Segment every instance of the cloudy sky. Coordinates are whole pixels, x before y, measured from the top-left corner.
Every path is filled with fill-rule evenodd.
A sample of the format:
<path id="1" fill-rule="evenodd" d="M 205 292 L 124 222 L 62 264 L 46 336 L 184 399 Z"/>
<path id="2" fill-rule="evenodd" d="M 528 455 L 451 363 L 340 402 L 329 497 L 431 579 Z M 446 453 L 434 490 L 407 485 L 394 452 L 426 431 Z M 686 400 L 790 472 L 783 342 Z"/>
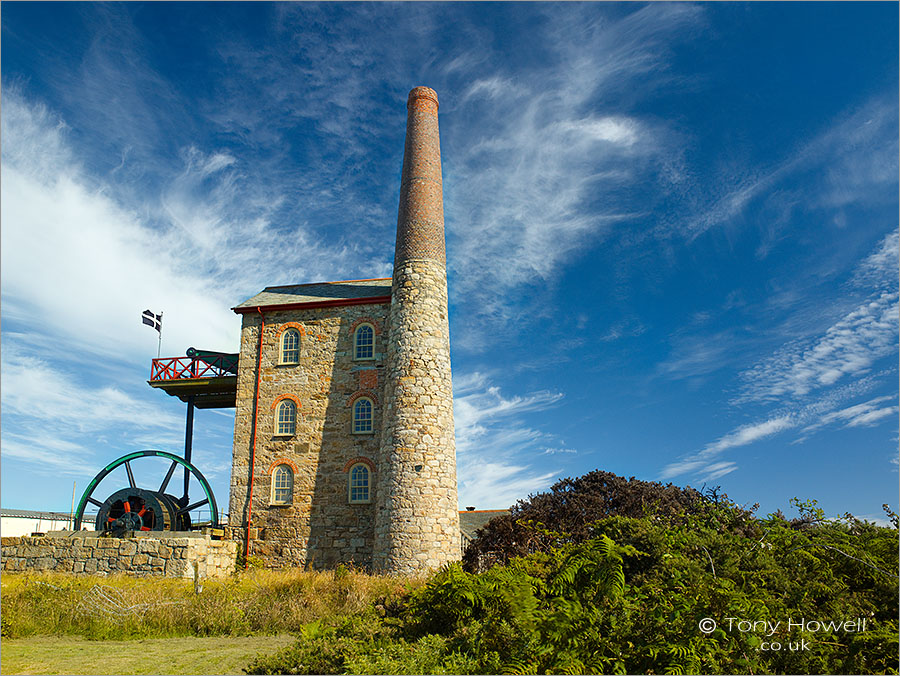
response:
<path id="1" fill-rule="evenodd" d="M 181 355 L 188 346 L 237 352 L 240 320 L 230 309 L 268 285 L 390 276 L 409 88 L 427 84 L 440 95 L 460 504 L 500 509 L 563 478 L 598 468 L 647 480 L 722 487 L 737 502 L 790 513 L 790 498 L 817 499 L 830 516 L 847 511 L 872 518 L 898 499 L 898 20 L 895 3 L 511 4 L 23 3 L 4 3 L 2 18 L 2 506 L 65 511 L 101 467 L 129 451 L 150 448 L 182 452 L 185 406 L 146 385 L 158 335 L 139 321 L 144 308 L 164 312 L 162 354 Z M 198 411 L 193 457 L 227 506 L 233 411 Z"/>

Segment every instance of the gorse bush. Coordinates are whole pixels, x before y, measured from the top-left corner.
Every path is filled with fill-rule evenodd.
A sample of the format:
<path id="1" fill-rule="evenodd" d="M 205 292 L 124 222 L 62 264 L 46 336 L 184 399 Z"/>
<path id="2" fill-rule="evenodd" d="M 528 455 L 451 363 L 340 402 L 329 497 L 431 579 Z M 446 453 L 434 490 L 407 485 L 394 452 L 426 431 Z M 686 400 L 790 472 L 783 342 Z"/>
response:
<path id="1" fill-rule="evenodd" d="M 451 564 L 396 602 L 316 630 L 285 652 L 249 665 L 253 673 L 897 673 L 897 561 L 898 531 L 853 519 L 825 520 L 813 501 L 795 503 L 801 516 L 789 521 L 779 514 L 755 520 L 720 496 L 718 504 L 704 500 L 702 510 L 681 512 L 673 521 L 648 512 L 639 517 L 613 515 L 585 524 L 580 538 L 536 524 L 521 524 L 539 537 L 543 549 L 475 574 Z"/>
<path id="2" fill-rule="evenodd" d="M 519 519 L 486 529 L 473 545 L 486 557 L 448 566 L 426 579 L 376 577 L 343 567 L 327 573 L 252 571 L 224 581 L 206 580 L 199 595 L 190 581 L 24 575 L 3 577 L 3 637 L 62 632 L 106 638 L 296 632 L 300 636 L 292 647 L 249 664 L 248 673 L 354 674 L 633 673 L 898 673 L 898 527 L 896 514 L 887 509 L 893 527 L 884 528 L 851 516 L 828 520 L 814 501 L 792 501 L 798 515 L 791 519 L 778 512 L 761 519 L 714 491 L 699 492 L 592 473 L 588 479 L 562 482 L 548 499 L 537 496 L 520 505 Z"/>
<path id="3" fill-rule="evenodd" d="M 751 511 L 737 507 L 716 489 L 701 491 L 691 488 L 625 478 L 608 472 L 596 470 L 580 477 L 563 479 L 552 486 L 547 492 L 535 494 L 513 506 L 508 514 L 496 517 L 477 533 L 478 537 L 467 547 L 464 557 L 465 568 L 471 572 L 492 564 L 540 551 L 547 551 L 560 543 L 549 528 L 565 533 L 570 542 L 580 542 L 592 537 L 590 525 L 597 520 L 613 516 L 640 518 L 651 513 L 657 520 L 673 524 L 681 523 L 690 515 L 707 514 L 732 530 L 752 534 L 755 524 Z M 543 524 L 546 528 L 535 528 L 534 524 Z"/>

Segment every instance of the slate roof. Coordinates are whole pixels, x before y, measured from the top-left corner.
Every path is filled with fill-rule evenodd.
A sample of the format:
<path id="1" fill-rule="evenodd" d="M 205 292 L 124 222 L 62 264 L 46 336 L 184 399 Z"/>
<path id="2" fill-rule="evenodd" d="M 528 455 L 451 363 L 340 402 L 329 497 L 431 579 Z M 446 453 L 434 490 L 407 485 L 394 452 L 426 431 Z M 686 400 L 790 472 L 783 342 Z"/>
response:
<path id="1" fill-rule="evenodd" d="M 459 511 L 460 527 L 464 542 L 475 538 L 475 532 L 479 529 L 484 527 L 492 518 L 510 513 L 508 509 L 503 509 L 499 510 L 485 510 Z"/>
<path id="2" fill-rule="evenodd" d="M 391 296 L 391 278 L 374 279 L 314 283 L 308 284 L 267 287 L 260 293 L 232 308 L 236 312 L 241 313 L 259 307 L 300 305 L 310 303 L 325 303 L 338 305 L 345 301 L 350 303 Z"/>

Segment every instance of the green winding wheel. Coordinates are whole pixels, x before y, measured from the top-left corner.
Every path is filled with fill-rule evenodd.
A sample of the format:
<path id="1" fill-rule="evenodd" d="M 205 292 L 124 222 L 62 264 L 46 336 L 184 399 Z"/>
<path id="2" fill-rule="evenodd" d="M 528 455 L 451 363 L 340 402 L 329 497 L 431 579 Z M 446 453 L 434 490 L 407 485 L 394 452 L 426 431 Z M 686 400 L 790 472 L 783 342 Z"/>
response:
<path id="1" fill-rule="evenodd" d="M 218 510 L 212 490 L 204 476 L 194 465 L 182 458 L 167 452 L 155 450 L 145 450 L 131 453 L 115 460 L 100 471 L 89 484 L 79 502 L 75 517 L 74 530 L 80 530 L 86 507 L 89 503 L 99 508 L 95 523 L 96 530 L 113 532 L 163 530 L 189 530 L 191 526 L 189 512 L 205 505 L 209 505 L 212 527 L 218 527 Z M 132 462 L 138 459 L 157 457 L 172 462 L 160 486 L 156 489 L 139 487 L 134 477 Z M 166 490 L 173 475 L 179 465 L 196 477 L 205 494 L 205 498 L 191 504 L 187 493 L 180 498 L 167 494 Z M 124 465 L 130 485 L 115 492 L 102 502 L 91 496 L 99 484 L 113 470 Z"/>

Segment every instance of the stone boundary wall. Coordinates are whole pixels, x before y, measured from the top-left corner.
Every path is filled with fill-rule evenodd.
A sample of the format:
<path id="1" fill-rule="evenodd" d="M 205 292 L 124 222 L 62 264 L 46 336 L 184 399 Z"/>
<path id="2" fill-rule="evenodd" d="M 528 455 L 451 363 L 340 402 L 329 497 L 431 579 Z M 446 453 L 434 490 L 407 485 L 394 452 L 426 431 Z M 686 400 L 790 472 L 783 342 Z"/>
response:
<path id="1" fill-rule="evenodd" d="M 138 576 L 153 576 L 183 578 L 194 578 L 194 562 L 198 563 L 198 573 L 200 578 L 215 578 L 226 577 L 235 571 L 238 542 L 224 540 L 212 540 L 205 537 L 141 538 L 136 539 L 87 537 L 2 537 L 2 573 L 14 572 L 51 571 L 104 576 L 116 573 Z"/>

